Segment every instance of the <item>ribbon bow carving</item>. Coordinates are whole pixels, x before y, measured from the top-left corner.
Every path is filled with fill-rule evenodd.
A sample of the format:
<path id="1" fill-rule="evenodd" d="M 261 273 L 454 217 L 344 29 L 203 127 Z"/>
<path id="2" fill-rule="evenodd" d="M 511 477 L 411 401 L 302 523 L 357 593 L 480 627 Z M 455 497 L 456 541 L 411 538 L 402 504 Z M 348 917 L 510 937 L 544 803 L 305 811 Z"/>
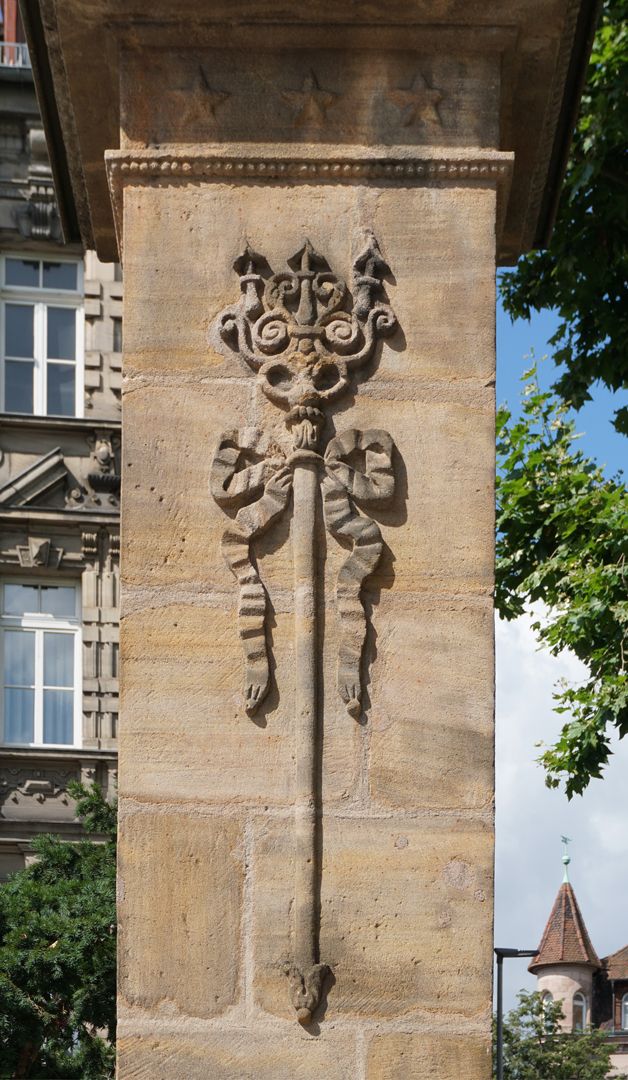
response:
<path id="1" fill-rule="evenodd" d="M 379 527 L 371 518 L 358 512 L 358 506 L 363 509 L 384 508 L 394 495 L 393 442 L 387 431 L 349 429 L 329 442 L 321 461 L 324 522 L 328 531 L 338 541 L 351 544 L 351 552 L 340 568 L 335 591 L 341 630 L 338 666 L 338 691 L 351 716 L 359 717 L 361 708 L 361 661 L 366 631 L 366 617 L 360 594 L 365 579 L 376 570 L 384 545 Z M 248 715 L 253 715 L 269 689 L 269 661 L 266 634 L 267 595 L 252 556 L 251 543 L 285 512 L 291 497 L 293 461 L 257 427 L 223 433 L 215 455 L 211 475 L 211 492 L 218 505 L 227 510 L 238 510 L 223 535 L 222 552 L 239 585 L 238 621 L 245 662 L 245 705 Z"/>
<path id="2" fill-rule="evenodd" d="M 377 567 L 383 547 L 380 528 L 365 512 L 384 505 L 394 493 L 393 441 L 386 431 L 350 429 L 323 444 L 324 407 L 346 391 L 355 372 L 369 361 L 380 338 L 396 329 L 396 319 L 383 291 L 383 278 L 389 271 L 372 233 L 353 265 L 353 294 L 307 241 L 288 263 L 289 269 L 273 274 L 265 260 L 248 246 L 233 265 L 240 278 L 241 299 L 218 316 L 211 335 L 219 350 L 233 353 L 255 373 L 259 387 L 268 399 L 283 410 L 293 443 L 289 451 L 257 427 L 223 433 L 213 461 L 210 486 L 214 499 L 232 518 L 223 535 L 222 552 L 239 585 L 238 625 L 245 659 L 245 700 L 247 713 L 252 716 L 268 692 L 270 676 L 266 629 L 267 597 L 250 545 L 285 512 L 292 498 L 295 629 L 295 882 L 293 956 L 283 967 L 290 984 L 292 1003 L 300 1023 L 308 1023 L 319 1002 L 328 969 L 319 959 L 317 866 L 320 795 L 318 782 L 319 704 L 317 697 L 317 508 L 322 494 L 324 524 L 331 535 L 351 549 L 337 576 L 336 597 L 341 632 L 338 665 L 338 691 L 350 715 L 359 717 L 362 707 L 361 664 L 367 621 L 361 598 L 362 583 Z"/>

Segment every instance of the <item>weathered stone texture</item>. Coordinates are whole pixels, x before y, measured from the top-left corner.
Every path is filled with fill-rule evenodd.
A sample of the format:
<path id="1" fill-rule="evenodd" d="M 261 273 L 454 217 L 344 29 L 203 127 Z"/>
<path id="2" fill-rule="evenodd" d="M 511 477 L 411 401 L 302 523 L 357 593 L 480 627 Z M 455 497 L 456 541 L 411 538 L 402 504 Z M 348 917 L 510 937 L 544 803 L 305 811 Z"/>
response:
<path id="1" fill-rule="evenodd" d="M 384 592 L 373 614 L 378 625 L 377 654 L 373 662 L 371 690 L 372 699 L 369 774 L 370 792 L 374 803 L 389 808 L 491 808 L 493 796 L 493 722 L 487 694 L 487 680 L 493 670 L 492 628 L 494 615 L 491 598 L 452 598 L 430 595 L 403 603 Z"/>
<path id="2" fill-rule="evenodd" d="M 158 131 L 163 142 L 212 143 L 217 135 L 229 142 L 259 141 L 262 130 L 267 141 L 370 146 L 412 145 L 495 146 L 498 140 L 499 61 L 497 55 L 449 56 L 386 49 L 383 41 L 381 50 L 319 49 L 316 54 L 315 87 L 327 92 L 323 118 L 306 111 L 303 92 L 312 77 L 301 49 L 198 49 L 192 54 L 155 53 L 149 66 L 142 54 L 131 51 L 124 58 L 124 80 L 130 91 L 124 96 L 122 121 L 123 147 L 144 146 L 147 133 Z M 436 104 L 420 114 L 420 123 L 402 94 L 416 87 L 437 90 Z"/>
<path id="3" fill-rule="evenodd" d="M 212 928 L 216 950 L 189 976 L 176 964 L 167 981 L 158 943 L 145 949 L 148 960 L 129 958 L 122 988 L 130 1004 L 163 1016 L 168 982 L 181 1015 L 215 1017 L 204 1043 L 184 1034 L 121 1040 L 121 1076 L 288 1078 L 324 1074 L 348 1080 L 365 1077 L 366 1030 L 356 1043 L 356 1023 L 378 1024 L 382 1041 L 369 1046 L 367 1069 L 394 1077 L 407 1059 L 419 1080 L 455 1057 L 417 1033 L 447 1016 L 449 1034 L 461 1034 L 468 1023 L 488 1031 L 490 1012 L 492 849 L 492 584 L 494 405 L 494 191 L 490 186 L 352 187 L 247 185 L 179 185 L 128 187 L 125 198 L 125 288 L 132 315 L 126 324 L 125 443 L 124 491 L 130 505 L 123 532 L 125 588 L 122 626 L 125 714 L 123 797 L 187 806 L 189 817 L 167 814 L 190 830 L 207 829 L 237 855 L 224 856 L 203 841 L 205 866 L 218 866 L 207 911 L 216 903 L 223 934 L 200 912 L 194 943 Z M 252 548 L 271 603 L 272 688 L 252 721 L 244 715 L 242 654 L 236 619 L 237 587 L 219 548 L 227 519 L 208 493 L 211 459 L 222 431 L 257 424 L 289 450 L 283 414 L 263 396 L 247 368 L 223 356 L 208 340 L 212 319 L 238 296 L 232 264 L 246 236 L 277 272 L 308 235 L 339 276 L 351 281 L 351 264 L 367 227 L 376 231 L 395 274 L 385 289 L 401 328 L 382 345 L 370 377 L 357 380 L 356 396 L 329 409 L 334 430 L 385 428 L 395 441 L 396 497 L 376 515 L 386 545 L 379 567 L 363 590 L 370 623 L 365 652 L 366 712 L 361 724 L 348 717 L 335 685 L 340 625 L 334 601 L 337 574 L 348 552 L 317 523 L 317 552 L 325 587 L 320 623 L 323 663 L 321 958 L 335 973 L 317 1020 L 330 1035 L 315 1043 L 296 1032 L 267 1043 L 259 1018 L 265 1013 L 294 1025 L 283 963 L 292 955 L 295 877 L 292 807 L 295 796 L 293 525 L 288 512 Z M 159 850 L 176 865 L 178 841 L 160 837 L 146 839 L 137 859 Z M 175 925 L 200 891 L 187 882 L 171 901 Z M 220 1018 L 231 1004 L 248 1032 L 232 1040 Z M 385 1043 L 385 1026 L 402 1021 L 417 1029 L 406 1041 Z M 144 908 L 131 900 L 123 939 L 130 943 Z M 128 817 L 136 829 L 164 815 L 142 813 Z M 175 949 L 190 956 L 182 929 Z M 227 811 L 238 819 L 201 815 Z"/>
<path id="4" fill-rule="evenodd" d="M 395 1033 L 375 1036 L 369 1047 L 365 1080 L 409 1080 L 415 1078 L 422 1080 L 483 1080 L 489 1075 L 491 1050 L 489 1040 L 471 1036 L 451 1036 L 442 1032 L 437 1034 Z"/>
<path id="5" fill-rule="evenodd" d="M 136 797 L 167 801 L 196 801 L 222 804 L 291 805 L 294 792 L 294 708 L 292 614 L 275 613 L 272 635 L 275 669 L 273 685 L 256 724 L 243 713 L 242 658 L 235 622 L 235 596 L 225 594 L 218 599 L 191 593 L 192 602 L 167 604 L 139 610 L 122 618 L 122 634 L 125 662 L 124 684 L 129 718 L 124 733 L 125 751 L 137 763 L 132 790 Z M 345 800 L 356 788 L 362 733 L 358 726 L 347 723 L 346 713 L 337 700 L 334 657 L 329 666 L 331 707 L 326 725 L 326 797 L 331 801 Z"/>
<path id="6" fill-rule="evenodd" d="M 119 1069 L 120 1075 L 131 1080 L 309 1080 L 313 1077 L 323 1077 L 327 1080 L 356 1080 L 355 1036 L 333 1032 L 314 1037 L 302 1032 L 294 1024 L 280 1031 L 261 1027 L 253 1040 L 249 1028 L 230 1026 L 221 1029 L 211 1027 L 196 1035 L 158 1033 L 153 1036 L 121 1036 L 118 1041 Z"/>
<path id="7" fill-rule="evenodd" d="M 321 954 L 332 967 L 336 981 L 329 993 L 325 1019 L 366 1017 L 372 1020 L 448 1016 L 454 1025 L 463 1017 L 484 1022 L 490 1013 L 490 984 L 485 975 L 491 963 L 492 944 L 484 929 L 492 891 L 492 831 L 461 819 L 373 819 L 354 817 L 328 817 L 324 822 L 321 909 Z M 290 927 L 293 886 L 293 836 L 283 821 L 259 825 L 254 834 L 253 891 L 256 1002 L 267 1011 L 290 1017 L 281 964 L 290 949 Z"/>
<path id="8" fill-rule="evenodd" d="M 225 818 L 205 818 L 182 813 L 132 812 L 121 816 L 121 840 L 119 856 L 120 924 L 119 957 L 119 982 L 122 1016 L 128 1004 L 152 1011 L 180 1012 L 197 1018 L 221 1015 L 238 997 L 241 902 L 244 871 L 241 831 L 237 823 Z"/>

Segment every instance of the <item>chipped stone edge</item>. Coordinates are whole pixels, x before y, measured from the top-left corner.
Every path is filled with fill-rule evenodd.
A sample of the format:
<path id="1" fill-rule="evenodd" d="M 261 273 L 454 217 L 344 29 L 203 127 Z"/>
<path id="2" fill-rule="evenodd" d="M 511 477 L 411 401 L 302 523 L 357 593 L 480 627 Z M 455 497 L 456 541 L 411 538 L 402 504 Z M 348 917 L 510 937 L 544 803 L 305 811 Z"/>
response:
<path id="1" fill-rule="evenodd" d="M 358 181 L 390 182 L 400 184 L 462 181 L 495 184 L 498 190 L 497 237 L 501 234 L 512 176 L 515 154 L 510 151 L 450 149 L 444 148 L 422 155 L 413 148 L 410 156 L 405 148 L 392 148 L 388 154 L 367 155 L 351 154 L 316 156 L 263 153 L 247 156 L 218 152 L 199 151 L 195 148 L 172 150 L 109 150 L 104 154 L 119 251 L 123 251 L 123 193 L 125 185 L 158 181 L 169 183 L 220 180 L 228 182 L 254 180 L 261 181 L 351 183 Z"/>

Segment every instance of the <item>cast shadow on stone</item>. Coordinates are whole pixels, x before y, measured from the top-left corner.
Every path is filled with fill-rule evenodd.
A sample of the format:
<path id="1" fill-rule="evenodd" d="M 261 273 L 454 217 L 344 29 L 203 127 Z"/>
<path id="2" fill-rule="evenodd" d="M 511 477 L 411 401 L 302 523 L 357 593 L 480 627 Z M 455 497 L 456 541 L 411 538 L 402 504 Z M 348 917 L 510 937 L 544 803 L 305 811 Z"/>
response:
<path id="1" fill-rule="evenodd" d="M 280 695 L 276 677 L 277 664 L 274 645 L 274 631 L 277 627 L 276 609 L 268 587 L 264 584 L 266 596 L 266 610 L 265 633 L 269 671 L 269 689 L 255 713 L 249 716 L 248 720 L 262 730 L 268 726 L 268 717 L 278 709 L 280 702 Z M 285 514 L 275 523 L 273 528 L 264 533 L 253 545 L 253 561 L 262 581 L 263 561 L 265 557 L 272 555 L 286 546 L 289 539 L 291 527 L 291 519 L 289 514 Z"/>
<path id="2" fill-rule="evenodd" d="M 274 651 L 274 638 L 273 631 L 277 625 L 274 606 L 267 591 L 267 609 L 265 625 L 265 635 L 267 650 L 269 677 L 269 688 L 265 697 L 254 714 L 247 716 L 247 723 L 251 723 L 262 730 L 268 727 L 268 715 L 273 713 L 278 709 L 280 700 L 279 690 L 277 685 L 276 672 L 277 666 Z"/>

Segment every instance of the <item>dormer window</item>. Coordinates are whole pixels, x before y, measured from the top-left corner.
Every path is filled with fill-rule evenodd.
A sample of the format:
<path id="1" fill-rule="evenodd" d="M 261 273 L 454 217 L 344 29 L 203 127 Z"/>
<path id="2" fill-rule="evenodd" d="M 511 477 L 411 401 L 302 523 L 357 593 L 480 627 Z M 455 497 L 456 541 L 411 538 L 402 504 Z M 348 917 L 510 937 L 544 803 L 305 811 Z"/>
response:
<path id="1" fill-rule="evenodd" d="M 573 1018 L 572 1025 L 573 1032 L 583 1032 L 586 1026 L 587 1010 L 587 1006 L 586 999 L 581 992 L 577 992 L 574 996 L 573 1001 L 572 1014 Z"/>
<path id="2" fill-rule="evenodd" d="M 1 328 L 0 341 L 2 373 L 0 381 L 1 407 L 3 412 L 33 415 L 83 416 L 83 337 L 82 264 L 77 260 L 59 257 L 43 259 L 7 254 L 1 259 Z"/>

